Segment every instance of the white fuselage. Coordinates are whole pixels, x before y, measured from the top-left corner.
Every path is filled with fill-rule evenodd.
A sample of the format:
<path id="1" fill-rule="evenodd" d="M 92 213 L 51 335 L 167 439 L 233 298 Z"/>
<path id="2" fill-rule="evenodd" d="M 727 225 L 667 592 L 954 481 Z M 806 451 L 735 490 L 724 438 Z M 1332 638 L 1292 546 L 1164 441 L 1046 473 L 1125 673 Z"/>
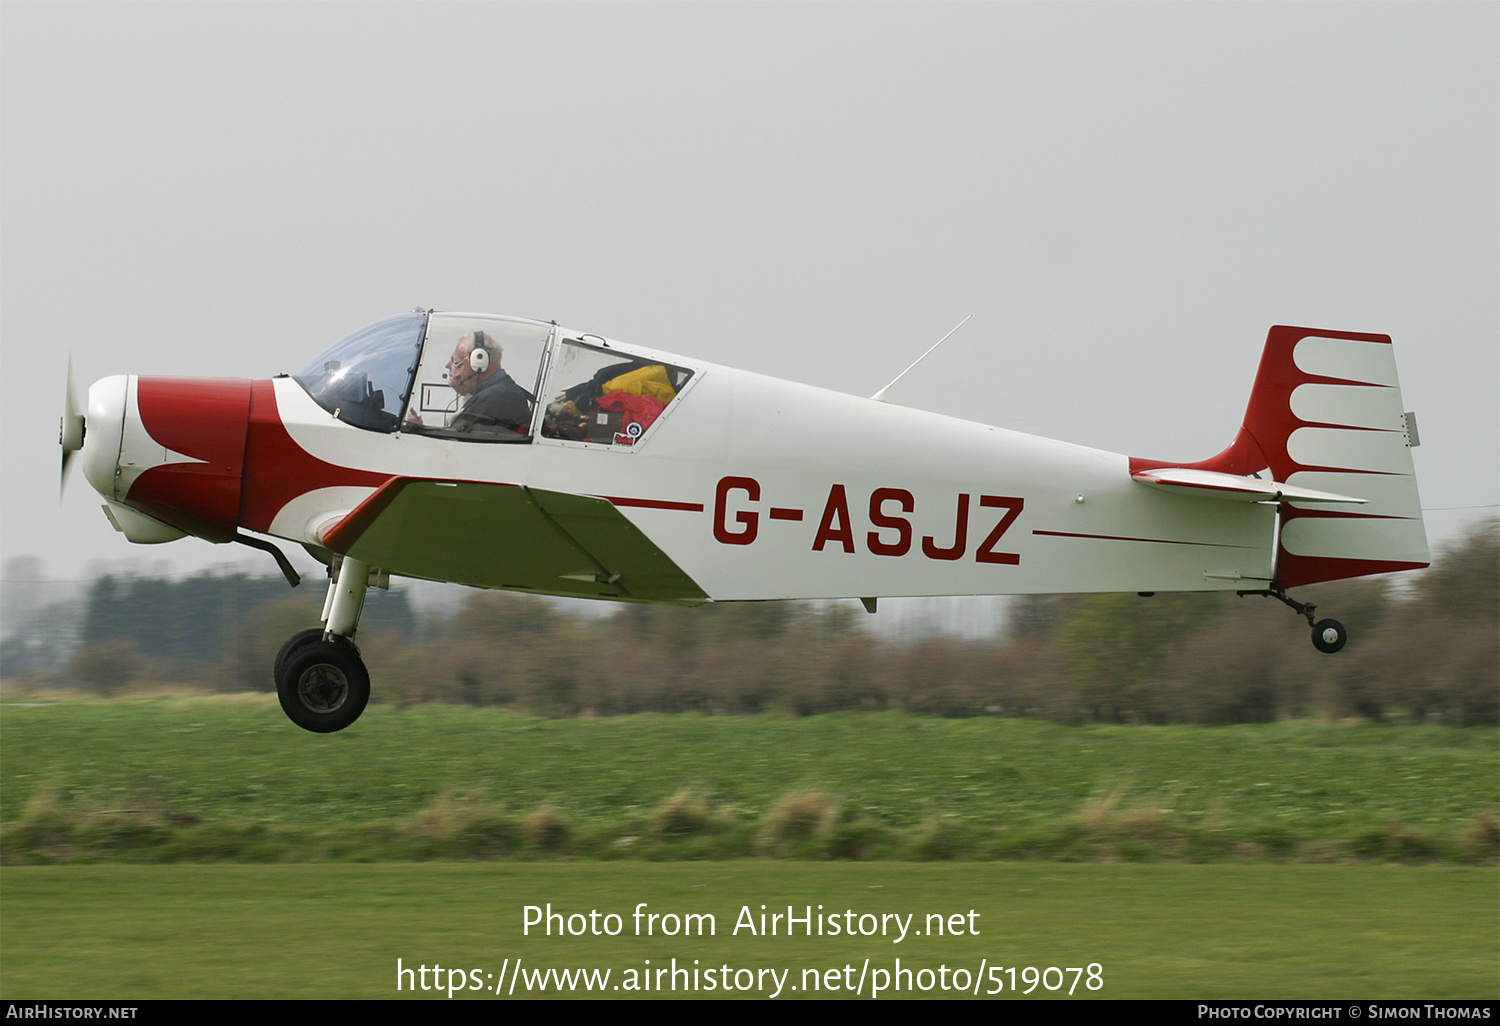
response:
<path id="1" fill-rule="evenodd" d="M 1271 578 L 1275 511 L 1268 505 L 1217 501 L 1153 490 L 1131 479 L 1128 457 L 713 365 L 694 364 L 694 379 L 638 445 L 623 448 L 537 437 L 527 444 L 483 444 L 421 435 L 364 431 L 331 418 L 293 379 L 276 379 L 276 401 L 286 430 L 302 449 L 329 463 L 388 475 L 509 484 L 606 497 L 714 600 L 1265 588 Z M 314 544 L 319 522 L 356 506 L 375 489 L 344 487 L 310 492 L 282 508 L 269 533 Z"/>

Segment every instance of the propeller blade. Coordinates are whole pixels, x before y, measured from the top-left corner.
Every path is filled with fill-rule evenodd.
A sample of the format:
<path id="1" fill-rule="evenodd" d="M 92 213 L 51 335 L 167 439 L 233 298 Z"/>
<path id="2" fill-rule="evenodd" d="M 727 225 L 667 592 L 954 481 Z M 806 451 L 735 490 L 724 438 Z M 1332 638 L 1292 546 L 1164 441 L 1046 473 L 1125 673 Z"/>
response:
<path id="1" fill-rule="evenodd" d="M 80 450 L 84 444 L 85 428 L 85 420 L 79 411 L 70 356 L 69 356 L 65 390 L 63 412 L 60 424 L 60 443 L 62 450 L 60 497 L 66 481 L 67 468 L 73 454 Z"/>

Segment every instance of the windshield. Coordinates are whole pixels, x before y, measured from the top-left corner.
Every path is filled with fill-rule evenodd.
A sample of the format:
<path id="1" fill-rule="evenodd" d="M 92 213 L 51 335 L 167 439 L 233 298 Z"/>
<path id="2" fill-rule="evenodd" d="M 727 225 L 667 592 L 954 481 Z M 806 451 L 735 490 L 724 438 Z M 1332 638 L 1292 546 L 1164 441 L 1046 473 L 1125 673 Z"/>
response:
<path id="1" fill-rule="evenodd" d="M 427 313 L 417 312 L 384 318 L 352 334 L 329 348 L 294 377 L 320 405 L 350 425 L 382 431 L 396 431 L 408 399 L 421 348 Z"/>

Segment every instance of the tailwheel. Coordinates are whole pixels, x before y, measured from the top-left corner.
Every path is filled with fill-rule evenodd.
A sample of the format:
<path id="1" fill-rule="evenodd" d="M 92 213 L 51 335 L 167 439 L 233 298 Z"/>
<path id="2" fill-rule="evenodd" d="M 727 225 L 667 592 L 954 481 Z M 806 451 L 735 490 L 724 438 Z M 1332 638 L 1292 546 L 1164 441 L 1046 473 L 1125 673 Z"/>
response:
<path id="1" fill-rule="evenodd" d="M 312 732 L 327 733 L 338 731 L 352 724 L 364 710 L 370 695 L 369 674 L 354 644 L 341 638 L 304 640 L 301 645 L 293 645 L 303 635 L 297 635 L 287 643 L 288 652 L 276 680 L 280 703 L 287 716 L 297 725 Z"/>
<path id="2" fill-rule="evenodd" d="M 1348 639 L 1348 632 L 1342 623 L 1333 619 L 1322 619 L 1312 626 L 1312 640 L 1314 645 L 1320 652 L 1331 654 L 1340 651 L 1345 645 Z"/>
<path id="3" fill-rule="evenodd" d="M 1348 631 L 1341 622 L 1333 619 L 1315 620 L 1316 605 L 1312 603 L 1303 603 L 1293 599 L 1287 595 L 1284 589 L 1273 589 L 1236 592 L 1239 596 L 1256 595 L 1275 598 L 1305 618 L 1312 629 L 1312 642 L 1319 651 L 1328 654 L 1336 653 L 1345 647 L 1348 640 Z"/>

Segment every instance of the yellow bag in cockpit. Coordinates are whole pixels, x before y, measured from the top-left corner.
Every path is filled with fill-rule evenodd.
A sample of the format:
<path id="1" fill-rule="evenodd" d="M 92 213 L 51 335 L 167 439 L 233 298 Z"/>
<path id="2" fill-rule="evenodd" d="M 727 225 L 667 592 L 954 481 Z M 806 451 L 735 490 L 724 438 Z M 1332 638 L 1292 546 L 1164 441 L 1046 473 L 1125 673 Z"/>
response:
<path id="1" fill-rule="evenodd" d="M 603 384 L 601 391 L 605 394 L 618 391 L 623 391 L 636 396 L 654 396 L 660 399 L 664 405 L 670 403 L 675 397 L 676 393 L 664 365 L 656 364 L 642 367 L 618 376 Z"/>

